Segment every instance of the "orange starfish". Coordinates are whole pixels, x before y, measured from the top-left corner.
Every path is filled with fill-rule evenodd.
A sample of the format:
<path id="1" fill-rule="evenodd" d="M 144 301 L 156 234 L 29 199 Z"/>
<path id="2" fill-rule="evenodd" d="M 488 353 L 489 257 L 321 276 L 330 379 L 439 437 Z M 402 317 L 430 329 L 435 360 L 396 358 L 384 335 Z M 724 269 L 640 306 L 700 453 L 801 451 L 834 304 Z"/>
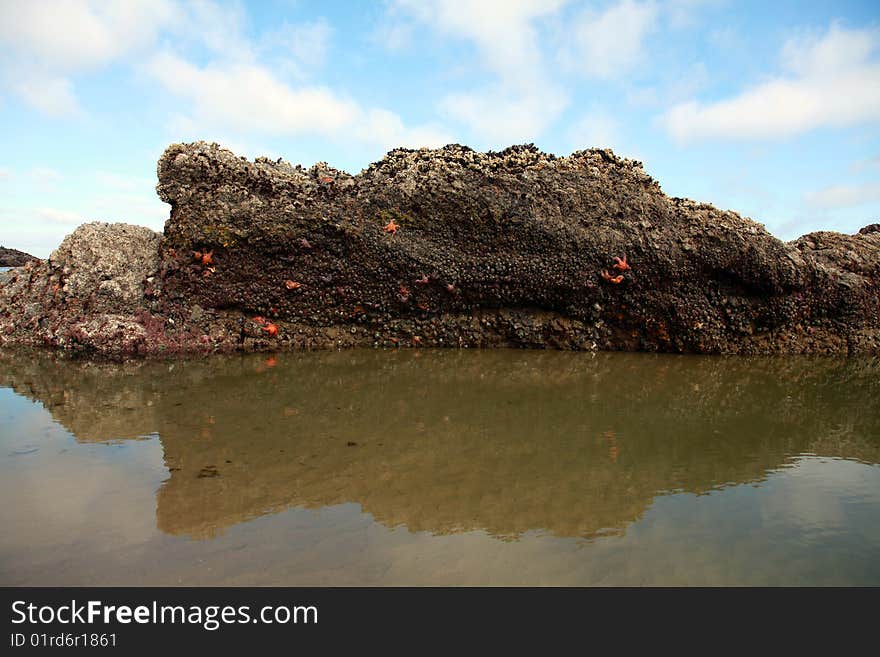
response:
<path id="1" fill-rule="evenodd" d="M 427 275 L 423 275 L 420 279 L 416 279 L 414 282 L 417 284 L 422 285 L 426 285 L 430 283 L 429 278 Z"/>
<path id="2" fill-rule="evenodd" d="M 295 290 L 300 288 L 301 284 L 292 280 L 289 280 L 285 281 L 285 287 L 289 290 Z"/>
<path id="3" fill-rule="evenodd" d="M 274 323 L 269 323 L 262 327 L 262 330 L 266 331 L 270 337 L 275 337 L 278 333 L 278 328 Z"/>
<path id="4" fill-rule="evenodd" d="M 388 224 L 384 226 L 383 230 L 387 233 L 396 234 L 400 226 L 392 219 Z"/>
<path id="5" fill-rule="evenodd" d="M 625 254 L 622 259 L 618 257 L 614 257 L 615 263 L 613 267 L 621 272 L 626 271 L 631 269 L 630 265 L 627 262 L 627 257 Z"/>
<path id="6" fill-rule="evenodd" d="M 602 278 L 607 281 L 613 284 L 620 284 L 624 279 L 623 275 L 612 276 L 607 270 L 603 270 L 601 274 Z"/>

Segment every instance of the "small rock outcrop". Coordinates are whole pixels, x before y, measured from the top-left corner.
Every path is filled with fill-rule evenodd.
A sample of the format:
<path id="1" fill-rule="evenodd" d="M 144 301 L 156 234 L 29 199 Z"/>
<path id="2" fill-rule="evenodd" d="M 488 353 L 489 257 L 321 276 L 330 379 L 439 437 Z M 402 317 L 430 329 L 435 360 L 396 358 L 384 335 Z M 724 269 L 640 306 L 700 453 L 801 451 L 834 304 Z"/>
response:
<path id="1" fill-rule="evenodd" d="M 144 306 L 144 281 L 158 270 L 161 235 L 145 227 L 117 224 L 88 223 L 81 226 L 73 233 L 66 237 L 50 257 L 50 265 L 58 272 L 59 291 L 62 295 L 81 300 L 86 309 L 102 313 L 131 314 Z"/>
<path id="2" fill-rule="evenodd" d="M 0 267 L 17 267 L 22 266 L 31 261 L 37 260 L 36 257 L 24 252 L 17 250 L 0 246 Z"/>
<path id="3" fill-rule="evenodd" d="M 355 176 L 320 163 L 308 169 L 262 158 L 250 162 L 212 143 L 170 145 L 159 161 L 158 194 L 172 206 L 163 236 L 119 224 L 80 227 L 47 262 L 11 276 L 0 287 L 0 338 L 3 344 L 43 344 L 108 355 L 371 346 L 519 347 L 717 353 L 880 353 L 880 231 L 869 225 L 854 236 L 820 231 L 784 244 L 751 219 L 701 203 L 667 197 L 639 163 L 596 148 L 557 158 L 528 145 L 482 154 L 457 144 L 434 150 L 396 150 Z"/>
<path id="4" fill-rule="evenodd" d="M 150 323 L 144 291 L 152 275 L 158 271 L 161 235 L 145 227 L 95 222 L 82 225 L 64 239 L 47 261 L 32 261 L 22 267 L 0 274 L 0 307 L 4 311 L 0 317 L 0 344 L 47 345 L 79 352 L 93 352 L 110 356 L 124 356 L 150 352 L 147 327 Z"/>

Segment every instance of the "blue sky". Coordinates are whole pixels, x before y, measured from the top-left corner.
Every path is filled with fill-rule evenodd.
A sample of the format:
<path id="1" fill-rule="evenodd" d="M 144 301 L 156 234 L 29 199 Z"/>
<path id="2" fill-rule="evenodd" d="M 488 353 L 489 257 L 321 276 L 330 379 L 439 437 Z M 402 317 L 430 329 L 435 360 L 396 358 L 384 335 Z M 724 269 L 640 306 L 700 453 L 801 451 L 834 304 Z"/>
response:
<path id="1" fill-rule="evenodd" d="M 529 142 L 560 155 L 591 146 L 610 147 L 623 156 L 640 159 L 669 195 L 695 198 L 754 218 L 783 240 L 822 229 L 850 232 L 880 219 L 880 3 L 693 0 L 616 0 L 596 2 L 569 0 L 396 0 L 364 2 L 126 0 L 0 0 L 0 243 L 45 257 L 76 224 L 86 221 L 127 221 L 161 230 L 169 210 L 154 194 L 156 160 L 169 143 L 202 139 L 217 142 L 246 156 L 268 155 L 307 165 L 320 160 L 355 173 L 395 146 L 437 146 L 456 141 L 482 150 Z"/>

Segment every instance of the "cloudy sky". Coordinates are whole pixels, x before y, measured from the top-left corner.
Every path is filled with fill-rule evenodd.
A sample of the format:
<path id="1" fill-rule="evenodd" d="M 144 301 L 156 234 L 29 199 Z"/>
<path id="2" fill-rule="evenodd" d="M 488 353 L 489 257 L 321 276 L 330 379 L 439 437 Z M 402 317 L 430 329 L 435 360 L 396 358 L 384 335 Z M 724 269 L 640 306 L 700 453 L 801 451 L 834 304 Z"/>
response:
<path id="1" fill-rule="evenodd" d="M 528 141 L 558 155 L 597 145 L 642 161 L 668 194 L 698 199 L 751 216 L 784 240 L 819 228 L 851 232 L 880 218 L 880 4 L 874 0 L 821 2 L 768 0 L 393 0 L 369 2 L 266 0 L 251 3 L 204 0 L 0 0 L 0 243 L 45 257 L 76 224 L 91 220 L 135 222 L 161 230 L 169 209 L 154 194 L 156 160 L 170 142 L 206 139 L 248 156 L 266 155 L 308 165 L 320 160 L 355 173 L 395 146 L 437 146 L 456 141 L 485 151 Z"/>

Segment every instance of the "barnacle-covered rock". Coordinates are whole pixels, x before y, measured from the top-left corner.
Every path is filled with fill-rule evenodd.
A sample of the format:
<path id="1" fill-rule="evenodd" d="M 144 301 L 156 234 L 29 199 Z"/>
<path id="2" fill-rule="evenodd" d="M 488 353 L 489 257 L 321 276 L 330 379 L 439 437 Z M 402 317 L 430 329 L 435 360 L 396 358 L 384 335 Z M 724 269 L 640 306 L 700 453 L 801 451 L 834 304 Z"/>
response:
<path id="1" fill-rule="evenodd" d="M 0 345 L 9 346 L 17 344 L 54 346 L 69 350 L 121 357 L 149 352 L 149 328 L 162 320 L 148 320 L 148 296 L 154 292 L 152 284 L 158 271 L 161 234 L 140 226 L 94 222 L 81 225 L 63 240 L 47 261 L 36 260 L 5 273 L 0 281 Z"/>
<path id="2" fill-rule="evenodd" d="M 100 312 L 131 313 L 144 305 L 144 281 L 158 271 L 160 234 L 144 227 L 124 224 L 110 224 L 95 222 L 82 225 L 64 239 L 61 244 L 51 255 L 49 261 L 51 269 L 58 275 L 61 293 L 80 299 L 90 308 Z"/>
<path id="3" fill-rule="evenodd" d="M 172 144 L 160 158 L 158 193 L 171 207 L 155 270 L 139 282 L 142 298 L 122 309 L 144 325 L 144 335 L 133 342 L 138 353 L 364 346 L 508 346 L 718 353 L 777 353 L 880 352 L 880 233 L 868 226 L 856 235 L 820 232 L 784 244 L 751 219 L 701 203 L 666 196 L 639 163 L 596 148 L 557 158 L 527 144 L 484 154 L 456 144 L 439 149 L 396 149 L 355 176 L 319 163 L 309 169 L 263 158 L 250 161 L 211 143 Z M 5 293 L 1 307 L 9 319 L 29 296 Z M 6 344 L 27 340 L 27 333 L 0 321 Z M 133 299 L 130 284 L 120 297 L 114 283 L 97 282 L 110 299 Z M 87 317 L 92 303 L 79 289 L 70 291 Z M 277 334 L 261 330 L 266 321 L 277 327 Z M 628 269 L 615 268 L 625 258 Z"/>

